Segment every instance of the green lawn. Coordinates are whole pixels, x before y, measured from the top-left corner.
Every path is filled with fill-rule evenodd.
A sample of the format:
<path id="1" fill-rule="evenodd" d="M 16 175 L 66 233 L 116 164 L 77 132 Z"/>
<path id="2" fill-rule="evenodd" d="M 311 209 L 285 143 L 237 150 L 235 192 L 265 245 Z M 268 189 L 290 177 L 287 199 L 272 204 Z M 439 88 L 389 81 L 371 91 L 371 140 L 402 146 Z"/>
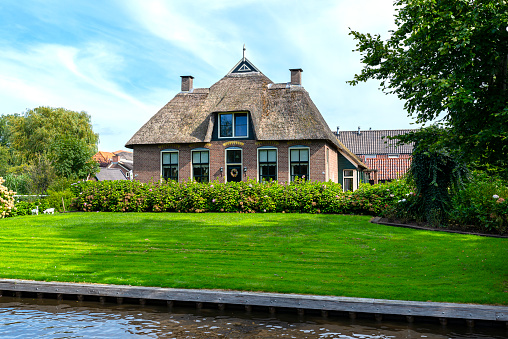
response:
<path id="1" fill-rule="evenodd" d="M 368 223 L 369 217 L 358 216 L 292 214 L 233 214 L 71 213 L 67 214 L 19 217 L 0 220 L 0 277 L 50 281 L 81 282 L 188 288 L 226 289 L 426 301 L 437 301 L 508 305 L 508 239 L 503 239 L 398 228 Z"/>

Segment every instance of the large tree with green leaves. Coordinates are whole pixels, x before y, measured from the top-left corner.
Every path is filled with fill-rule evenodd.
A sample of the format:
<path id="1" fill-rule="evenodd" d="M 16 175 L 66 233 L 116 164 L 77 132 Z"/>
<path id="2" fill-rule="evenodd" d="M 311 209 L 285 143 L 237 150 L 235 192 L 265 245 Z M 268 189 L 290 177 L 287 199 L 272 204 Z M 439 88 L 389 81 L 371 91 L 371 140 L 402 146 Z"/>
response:
<path id="1" fill-rule="evenodd" d="M 382 91 L 396 95 L 405 102 L 405 107 L 409 115 L 415 117 L 417 123 L 440 122 L 448 131 L 438 140 L 442 145 L 457 151 L 465 161 L 482 168 L 495 170 L 507 178 L 508 174 L 508 30 L 508 2 L 504 0 L 396 0 L 394 4 L 397 8 L 395 23 L 397 28 L 385 42 L 380 36 L 350 31 L 357 41 L 357 51 L 362 54 L 363 70 L 349 83 L 355 85 L 370 78 L 380 80 Z"/>
<path id="2" fill-rule="evenodd" d="M 69 178 L 84 178 L 88 175 L 95 172 L 97 165 L 92 159 L 97 150 L 98 135 L 93 132 L 90 116 L 85 112 L 77 112 L 61 108 L 39 107 L 18 115 L 10 115 L 8 121 L 8 144 L 20 162 L 32 164 L 37 167 L 43 162 L 46 167 L 51 166 L 57 175 Z"/>

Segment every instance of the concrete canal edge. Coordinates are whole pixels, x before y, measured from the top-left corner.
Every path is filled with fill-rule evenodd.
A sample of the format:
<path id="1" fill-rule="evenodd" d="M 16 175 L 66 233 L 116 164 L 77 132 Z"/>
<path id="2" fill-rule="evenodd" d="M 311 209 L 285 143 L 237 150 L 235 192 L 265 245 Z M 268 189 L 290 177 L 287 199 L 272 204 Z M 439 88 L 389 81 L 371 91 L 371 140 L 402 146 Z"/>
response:
<path id="1" fill-rule="evenodd" d="M 83 300 L 84 296 L 93 296 L 104 302 L 105 298 L 115 298 L 116 302 L 122 303 L 124 299 L 136 300 L 141 305 L 150 300 L 166 301 L 169 306 L 176 302 L 189 302 L 196 303 L 196 307 L 201 308 L 203 303 L 216 304 L 219 309 L 223 309 L 227 305 L 245 306 L 246 310 L 256 307 L 266 307 L 272 314 L 277 308 L 296 309 L 300 315 L 307 310 L 320 311 L 325 317 L 329 311 L 347 312 L 351 318 L 355 318 L 357 314 L 373 314 L 377 320 L 381 320 L 383 315 L 405 316 L 407 321 L 413 322 L 415 317 L 437 318 L 444 326 L 449 319 L 460 319 L 465 320 L 468 326 L 474 326 L 474 321 L 504 322 L 508 328 L 508 307 L 504 306 L 409 301 L 360 298 L 291 294 L 213 290 L 164 288 L 98 284 L 33 281 L 13 279 L 0 279 L 0 295 L 21 296 L 28 293 L 41 298 L 51 295 L 59 299 L 66 299 Z"/>

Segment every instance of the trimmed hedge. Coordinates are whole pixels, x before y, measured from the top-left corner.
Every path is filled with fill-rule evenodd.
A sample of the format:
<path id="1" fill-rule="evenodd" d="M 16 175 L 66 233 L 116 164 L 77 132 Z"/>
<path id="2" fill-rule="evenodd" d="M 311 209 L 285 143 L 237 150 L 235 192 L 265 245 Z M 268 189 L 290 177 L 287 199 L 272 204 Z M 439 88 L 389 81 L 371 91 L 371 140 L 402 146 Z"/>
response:
<path id="1" fill-rule="evenodd" d="M 71 185 L 71 191 L 54 192 L 47 198 L 30 203 L 18 201 L 9 216 L 30 214 L 31 209 L 38 205 L 40 211 L 51 206 L 62 212 L 62 198 L 64 199 L 66 208 L 81 211 L 146 212 L 225 212 L 258 213 L 269 212 L 300 213 L 361 214 L 386 217 L 403 223 L 414 222 L 426 223 L 413 188 L 404 178 L 388 183 L 373 185 L 363 184 L 354 192 L 343 192 L 341 185 L 331 182 L 310 182 L 301 180 L 288 184 L 280 184 L 276 182 L 262 183 L 251 181 L 236 183 L 199 183 L 192 181 L 182 183 L 170 182 L 154 182 L 145 184 L 134 181 L 79 182 Z M 441 227 L 486 233 L 501 234 L 508 234 L 508 187 L 504 181 L 487 176 L 482 173 L 475 173 L 462 190 L 452 196 L 451 210 L 447 215 Z"/>
<path id="2" fill-rule="evenodd" d="M 258 183 L 254 181 L 224 183 L 199 183 L 192 181 L 181 183 L 172 181 L 143 184 L 136 181 L 81 182 L 71 186 L 76 197 L 72 205 L 77 209 L 83 211 L 146 212 L 236 212 L 254 213 L 258 212 L 307 213 L 345 213 L 379 215 L 390 205 L 394 204 L 408 193 L 408 187 L 403 180 L 374 186 L 363 184 L 356 192 L 343 192 L 341 185 L 331 182 L 311 182 L 300 180 L 288 184 L 268 183 Z"/>

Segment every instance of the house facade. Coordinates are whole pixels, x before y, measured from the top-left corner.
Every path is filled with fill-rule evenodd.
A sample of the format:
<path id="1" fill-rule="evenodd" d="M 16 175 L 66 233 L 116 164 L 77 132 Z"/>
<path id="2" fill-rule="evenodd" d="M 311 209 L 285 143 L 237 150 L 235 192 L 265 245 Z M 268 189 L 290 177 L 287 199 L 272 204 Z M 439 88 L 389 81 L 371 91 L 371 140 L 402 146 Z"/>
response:
<path id="1" fill-rule="evenodd" d="M 193 88 L 193 76 L 182 76 L 181 91 L 135 133 L 125 146 L 134 150 L 134 179 L 145 182 L 163 179 L 182 182 L 192 180 L 203 182 L 216 181 L 220 182 L 243 181 L 253 179 L 261 182 L 266 181 L 290 182 L 298 178 L 315 181 L 330 181 L 343 183 L 339 159 L 344 159 L 356 174 L 346 179 L 347 185 L 353 189 L 357 187 L 361 172 L 366 169 L 366 165 L 336 139 L 301 83 L 302 69 L 291 69 L 291 82 L 275 84 L 262 73 L 246 58 L 242 58 L 227 75 L 209 88 Z"/>
<path id="2" fill-rule="evenodd" d="M 361 130 L 359 127 L 357 131 L 339 131 L 339 129 L 334 133 L 339 141 L 343 144 L 365 163 L 370 170 L 365 171 L 366 178 L 371 184 L 375 184 L 394 180 L 399 178 L 405 174 L 411 165 L 411 157 L 413 149 L 413 144 L 396 145 L 397 139 L 391 140 L 386 137 L 393 137 L 415 131 L 414 129 L 386 130 Z"/>

